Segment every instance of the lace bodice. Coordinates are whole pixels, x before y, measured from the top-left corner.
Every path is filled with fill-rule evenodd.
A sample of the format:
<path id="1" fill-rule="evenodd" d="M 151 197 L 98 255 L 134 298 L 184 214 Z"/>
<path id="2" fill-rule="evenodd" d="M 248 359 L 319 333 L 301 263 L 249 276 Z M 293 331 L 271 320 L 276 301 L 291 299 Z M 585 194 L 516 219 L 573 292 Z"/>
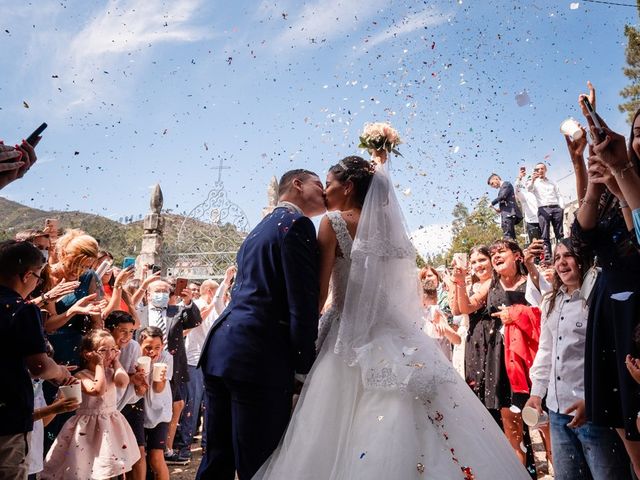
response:
<path id="1" fill-rule="evenodd" d="M 327 216 L 336 235 L 339 248 L 339 252 L 336 257 L 330 281 L 330 290 L 332 297 L 331 310 L 341 311 L 344 304 L 345 295 L 351 262 L 351 252 L 353 241 L 350 235 L 345 221 L 340 212 L 329 212 Z"/>

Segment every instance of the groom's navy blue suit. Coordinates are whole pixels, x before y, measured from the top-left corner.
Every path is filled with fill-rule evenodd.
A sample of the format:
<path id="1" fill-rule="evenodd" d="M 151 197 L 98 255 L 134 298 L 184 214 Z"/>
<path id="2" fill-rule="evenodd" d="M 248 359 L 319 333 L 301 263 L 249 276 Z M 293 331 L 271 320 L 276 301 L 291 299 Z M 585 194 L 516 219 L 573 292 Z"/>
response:
<path id="1" fill-rule="evenodd" d="M 205 374 L 207 446 L 196 479 L 233 480 L 236 469 L 240 480 L 249 480 L 276 447 L 287 426 L 291 412 L 294 373 L 308 373 L 314 359 L 318 320 L 318 249 L 314 226 L 310 219 L 285 207 L 278 207 L 261 221 L 247 237 L 237 255 L 238 269 L 230 303 L 211 328 L 203 349 L 199 365 Z"/>

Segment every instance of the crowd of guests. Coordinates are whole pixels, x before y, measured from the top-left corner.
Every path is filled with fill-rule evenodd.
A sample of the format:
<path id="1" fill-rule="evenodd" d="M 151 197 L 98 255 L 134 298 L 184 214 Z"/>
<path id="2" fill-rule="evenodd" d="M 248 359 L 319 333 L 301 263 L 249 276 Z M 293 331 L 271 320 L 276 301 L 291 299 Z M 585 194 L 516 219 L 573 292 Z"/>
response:
<path id="1" fill-rule="evenodd" d="M 567 239 L 562 227 L 564 203 L 556 185 L 546 177 L 546 164 L 538 163 L 530 177 L 522 166 L 514 186 L 493 173 L 487 182 L 499 191 L 496 200 L 505 237 L 456 255 L 447 271 L 426 267 L 420 271 L 426 335 L 432 336 L 503 430 L 516 455 L 536 477 L 529 427 L 539 429 L 557 478 L 625 479 L 640 476 L 640 143 L 640 111 L 634 116 L 629 142 L 584 108 L 583 96 L 596 105 L 592 86 L 578 101 L 588 123 L 579 139 L 566 138 L 574 170 L 579 208 Z M 185 284 L 165 279 L 151 265 L 115 267 L 113 257 L 88 233 L 72 229 L 62 234 L 56 220 L 49 220 L 43 230 L 22 231 L 12 240 L 0 243 L 0 358 L 3 364 L 0 394 L 0 478 L 114 478 L 169 478 L 168 464 L 187 464 L 204 408 L 204 381 L 198 362 L 209 328 L 227 305 L 235 271 L 230 266 L 220 284 L 212 280 Z M 34 146 L 24 143 L 13 148 L 0 144 L 0 188 L 22 176 L 36 161 Z M 528 242 L 523 250 L 516 241 L 515 226 L 524 220 Z M 557 241 L 552 249 L 551 228 Z"/>
<path id="2" fill-rule="evenodd" d="M 70 229 L 58 238 L 59 228 L 55 220 L 49 220 L 44 229 L 18 232 L 15 239 L 0 243 L 0 336 L 4 386 L 0 394 L 0 478 L 83 479 L 96 478 L 169 479 L 168 464 L 187 464 L 190 460 L 191 448 L 204 407 L 202 372 L 196 367 L 209 328 L 228 302 L 235 266 L 228 269 L 221 284 L 213 280 L 183 285 L 181 281 L 162 278 L 152 265 L 121 268 L 114 265 L 113 256 L 101 248 L 97 240 L 81 230 Z"/>
<path id="3" fill-rule="evenodd" d="M 433 281 L 428 280 L 433 269 L 427 266 L 421 273 L 425 311 L 425 330 L 445 346 L 456 368 L 503 429 L 514 450 L 535 479 L 536 475 L 528 429 L 538 428 L 547 450 L 547 458 L 558 479 L 623 479 L 640 477 L 640 244 L 640 110 L 635 114 L 627 145 L 623 136 L 610 130 L 597 113 L 592 117 L 584 104 L 585 97 L 595 106 L 595 91 L 589 83 L 589 93 L 580 96 L 579 103 L 588 124 L 576 138 L 567 137 L 568 150 L 575 172 L 579 208 L 567 239 L 562 228 L 564 204 L 556 184 L 546 178 L 546 165 L 538 163 L 529 179 L 523 166 L 514 186 L 492 173 L 487 183 L 500 191 L 492 203 L 499 206 L 504 237 L 487 246 L 479 245 L 462 255 L 457 255 L 437 286 L 447 293 L 447 309 L 442 308 L 434 315 Z M 528 248 L 522 249 L 515 240 L 515 225 L 525 219 Z M 552 252 L 550 226 L 554 229 L 556 242 Z"/>

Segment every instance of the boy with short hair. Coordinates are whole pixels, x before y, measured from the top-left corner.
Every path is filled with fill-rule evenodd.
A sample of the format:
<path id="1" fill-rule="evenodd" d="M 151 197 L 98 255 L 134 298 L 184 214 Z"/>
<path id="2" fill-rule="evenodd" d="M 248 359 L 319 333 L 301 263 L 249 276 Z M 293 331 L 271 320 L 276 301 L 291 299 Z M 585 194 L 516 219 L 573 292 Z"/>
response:
<path id="1" fill-rule="evenodd" d="M 149 387 L 144 395 L 144 421 L 145 437 L 150 466 L 154 473 L 157 480 L 169 480 L 169 472 L 164 457 L 164 453 L 169 425 L 172 417 L 172 393 L 170 388 L 167 384 L 167 380 L 171 380 L 173 373 L 173 356 L 164 348 L 163 333 L 159 327 L 146 327 L 139 332 L 138 338 L 143 355 L 151 358 L 150 372 L 147 377 Z M 165 363 L 168 367 L 161 381 L 153 381 L 153 371 L 155 363 Z"/>
<path id="2" fill-rule="evenodd" d="M 44 264 L 44 257 L 38 249 L 30 243 L 10 240 L 0 243 L 0 366 L 0 427 L 0 478 L 27 479 L 27 469 L 26 456 L 28 449 L 28 437 L 33 428 L 34 395 L 31 377 L 53 380 L 61 384 L 74 383 L 74 379 L 66 368 L 58 365 L 47 355 L 39 308 L 24 301 L 40 282 L 40 277 Z"/>

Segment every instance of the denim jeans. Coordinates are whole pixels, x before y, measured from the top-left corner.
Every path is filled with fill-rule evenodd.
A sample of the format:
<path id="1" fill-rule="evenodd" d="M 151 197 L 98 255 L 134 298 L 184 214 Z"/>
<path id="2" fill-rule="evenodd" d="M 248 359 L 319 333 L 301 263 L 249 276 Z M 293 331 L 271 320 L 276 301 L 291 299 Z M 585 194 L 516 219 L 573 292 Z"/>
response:
<path id="1" fill-rule="evenodd" d="M 585 480 L 589 479 L 600 480 L 630 480 L 630 463 L 623 444 L 615 430 L 605 427 L 595 425 L 589 422 L 577 428 L 571 428 L 567 426 L 573 417 L 551 411 L 549 411 L 553 464 L 556 480 Z"/>
<path id="2" fill-rule="evenodd" d="M 179 434 L 176 439 L 176 448 L 179 452 L 184 454 L 189 452 L 198 423 L 198 418 L 200 414 L 200 409 L 204 395 L 204 379 L 202 370 L 188 364 L 189 381 L 185 385 L 184 408 L 181 414 L 180 421 Z M 205 438 L 203 432 L 203 443 Z"/>

